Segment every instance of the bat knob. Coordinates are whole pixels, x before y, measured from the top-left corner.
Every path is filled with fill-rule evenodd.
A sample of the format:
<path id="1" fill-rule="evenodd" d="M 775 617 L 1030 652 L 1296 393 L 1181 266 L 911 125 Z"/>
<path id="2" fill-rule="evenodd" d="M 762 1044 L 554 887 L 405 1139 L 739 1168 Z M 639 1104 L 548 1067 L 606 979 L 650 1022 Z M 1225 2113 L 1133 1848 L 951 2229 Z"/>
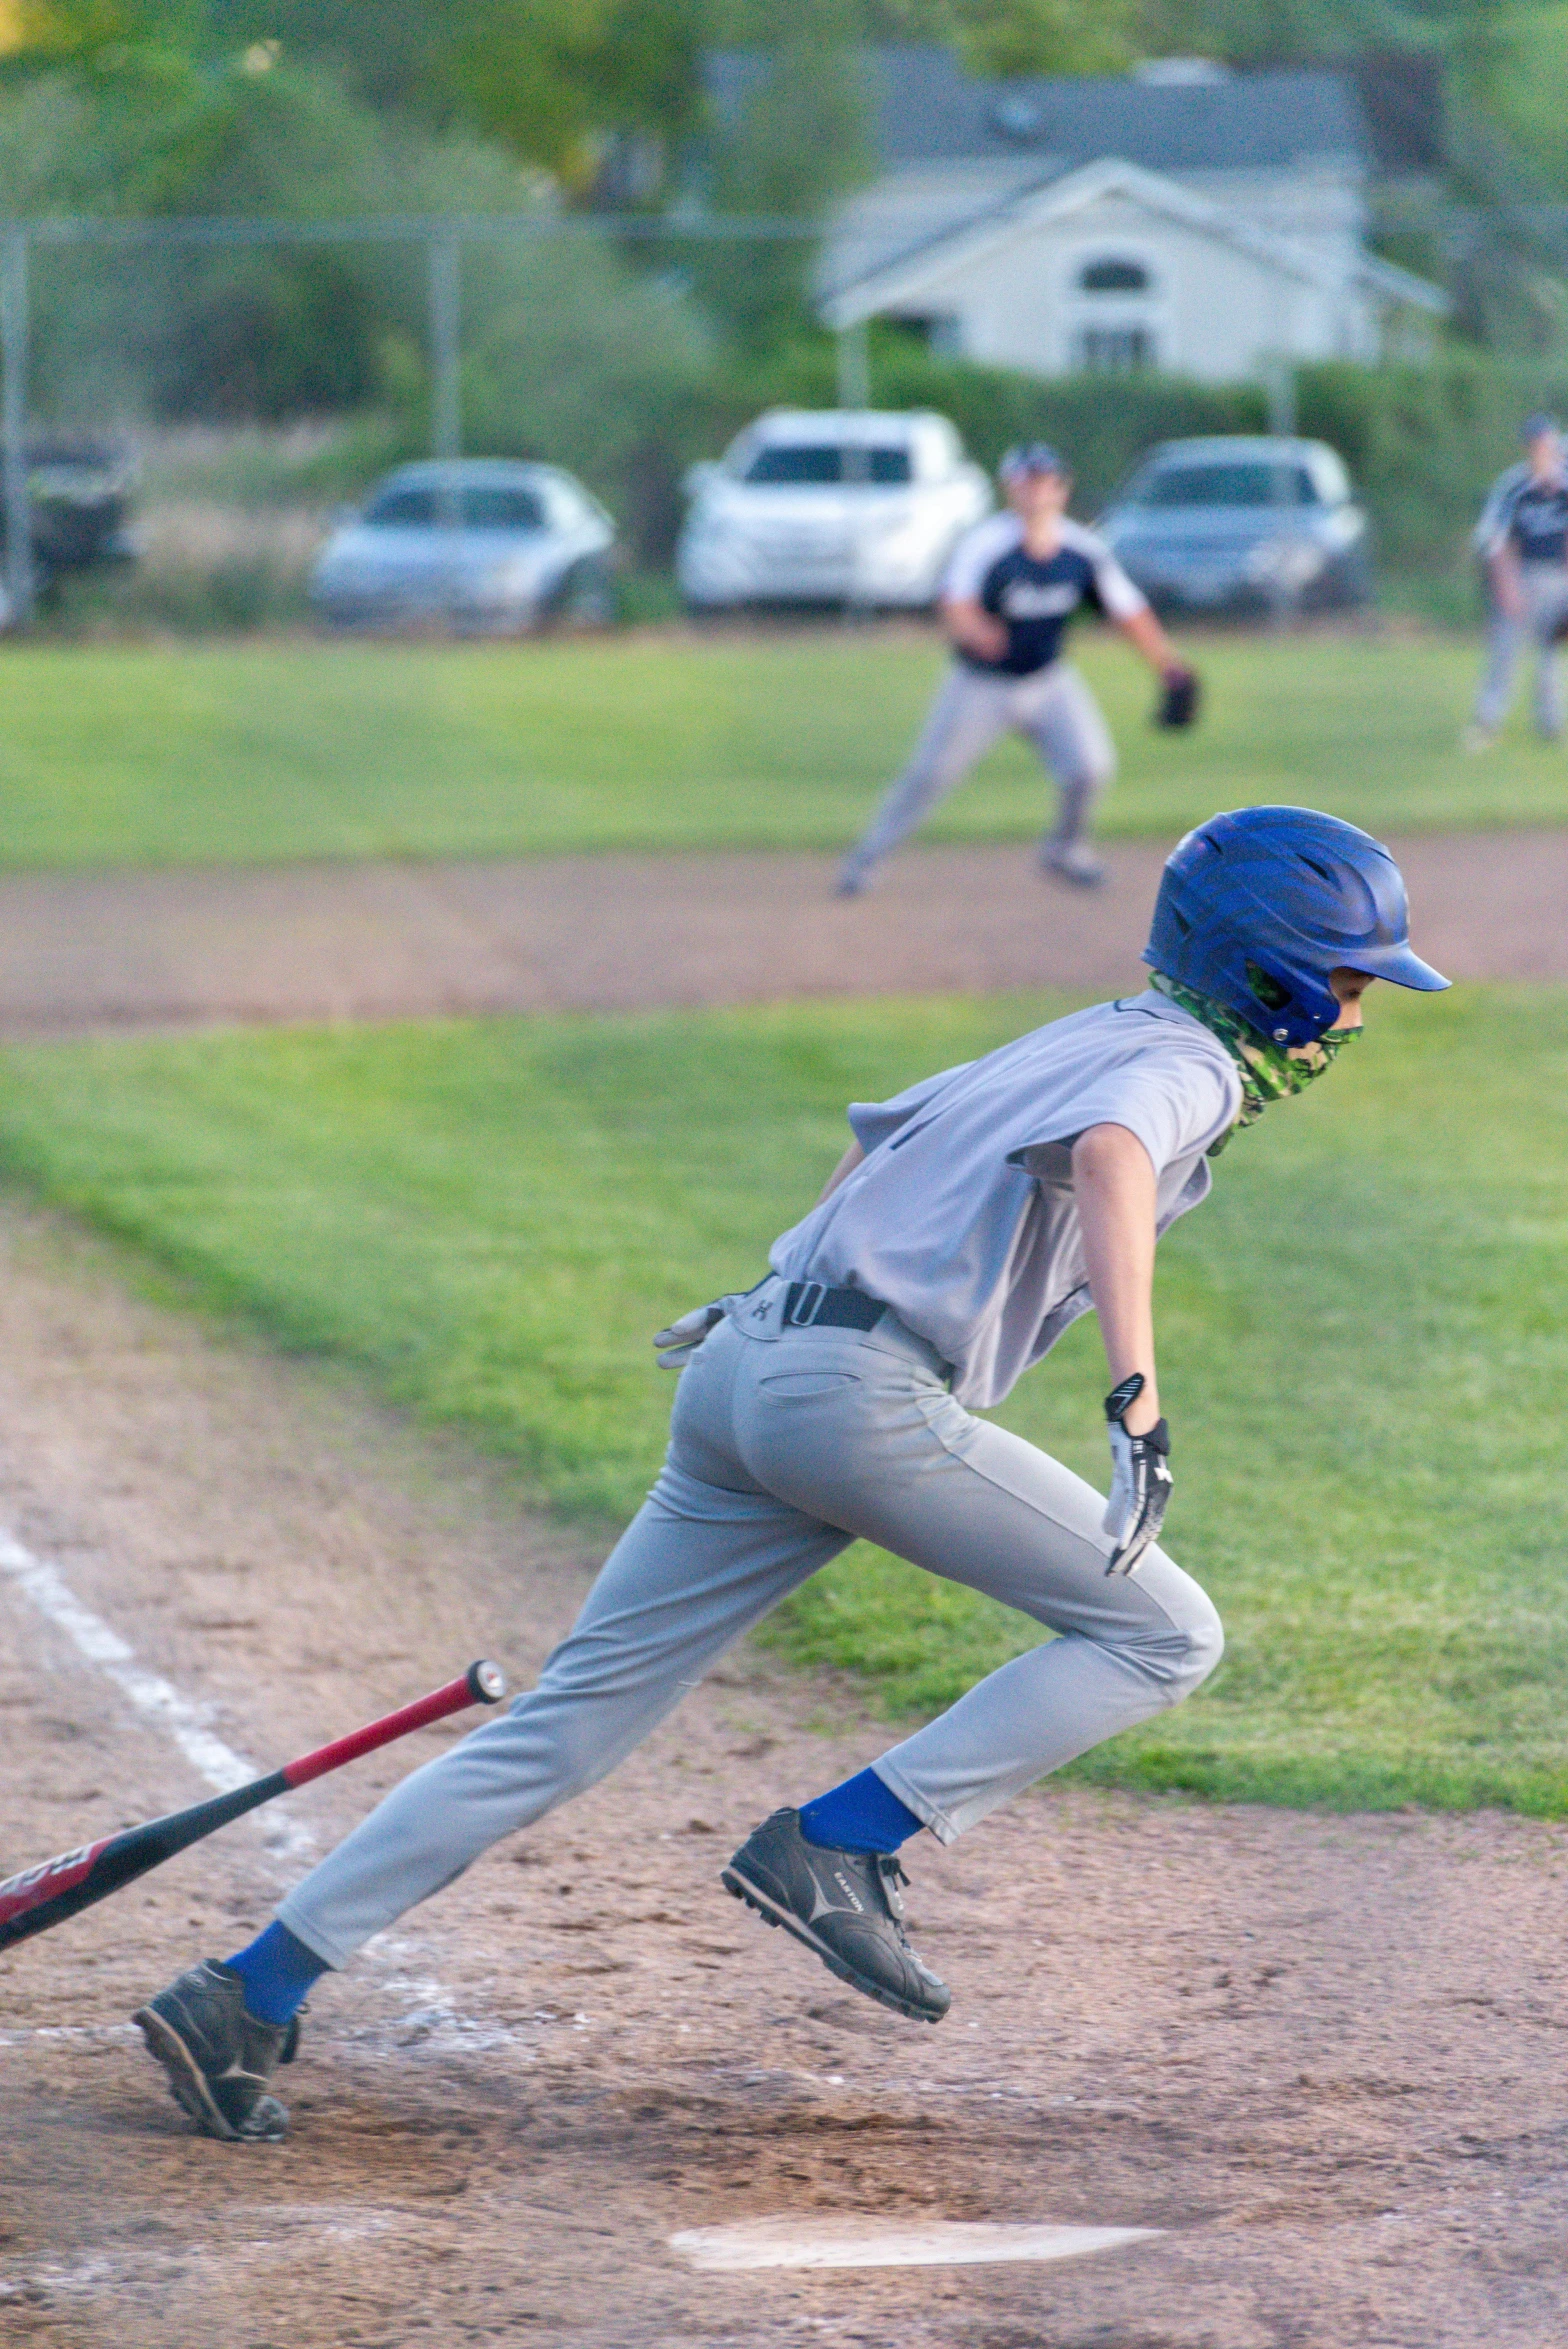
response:
<path id="1" fill-rule="evenodd" d="M 475 1701 L 493 1705 L 500 1700 L 506 1689 L 505 1675 L 500 1666 L 490 1660 L 480 1660 L 471 1665 L 467 1674 L 468 1685 Z"/>

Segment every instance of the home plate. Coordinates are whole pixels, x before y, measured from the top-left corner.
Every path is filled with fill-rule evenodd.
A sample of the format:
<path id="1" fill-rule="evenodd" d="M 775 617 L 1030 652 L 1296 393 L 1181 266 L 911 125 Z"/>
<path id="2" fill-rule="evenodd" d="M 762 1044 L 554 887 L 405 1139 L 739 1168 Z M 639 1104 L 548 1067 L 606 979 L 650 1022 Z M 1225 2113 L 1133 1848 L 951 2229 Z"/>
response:
<path id="1" fill-rule="evenodd" d="M 1018 2223 L 904 2222 L 846 2218 L 772 2217 L 730 2225 L 687 2230 L 670 2236 L 671 2246 L 699 2270 L 718 2271 L 770 2268 L 820 2268 L 949 2265 L 1021 2261 L 1046 2262 L 1087 2255 L 1152 2239 L 1164 2230 Z"/>

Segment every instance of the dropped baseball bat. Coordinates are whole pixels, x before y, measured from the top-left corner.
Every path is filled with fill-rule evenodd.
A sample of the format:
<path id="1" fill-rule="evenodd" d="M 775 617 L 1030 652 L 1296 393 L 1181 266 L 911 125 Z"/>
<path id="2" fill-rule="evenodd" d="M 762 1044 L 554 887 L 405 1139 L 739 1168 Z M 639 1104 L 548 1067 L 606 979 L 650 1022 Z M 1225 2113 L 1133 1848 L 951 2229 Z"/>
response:
<path id="1" fill-rule="evenodd" d="M 53 1858 L 0 1882 L 0 1949 L 48 1929 L 112 1894 L 197 1841 L 261 1805 L 412 1732 L 476 1704 L 495 1704 L 505 1692 L 504 1675 L 495 1663 L 480 1660 L 460 1677 L 395 1711 L 231 1791 Z"/>

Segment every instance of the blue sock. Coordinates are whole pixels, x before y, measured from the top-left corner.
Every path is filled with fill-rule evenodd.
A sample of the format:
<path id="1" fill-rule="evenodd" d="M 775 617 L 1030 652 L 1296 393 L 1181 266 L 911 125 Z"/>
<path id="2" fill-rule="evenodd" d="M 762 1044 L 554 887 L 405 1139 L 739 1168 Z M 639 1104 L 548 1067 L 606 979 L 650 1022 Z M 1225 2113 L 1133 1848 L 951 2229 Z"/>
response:
<path id="1" fill-rule="evenodd" d="M 242 1979 L 245 2007 L 256 2020 L 276 2027 L 287 2023 L 303 2003 L 315 1980 L 330 1968 L 279 1921 L 274 1921 L 251 1943 L 226 1962 Z"/>
<path id="2" fill-rule="evenodd" d="M 890 1854 L 921 1828 L 922 1821 L 889 1789 L 872 1768 L 867 1768 L 837 1787 L 801 1807 L 799 1814 L 803 1836 L 815 1845 L 857 1852 Z"/>

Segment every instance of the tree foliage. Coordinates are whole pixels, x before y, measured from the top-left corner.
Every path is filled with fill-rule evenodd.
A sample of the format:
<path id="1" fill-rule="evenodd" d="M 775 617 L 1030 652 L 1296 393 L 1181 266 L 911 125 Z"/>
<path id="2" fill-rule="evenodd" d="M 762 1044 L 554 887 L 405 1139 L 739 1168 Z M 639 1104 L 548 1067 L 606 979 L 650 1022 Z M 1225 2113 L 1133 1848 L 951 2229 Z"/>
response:
<path id="1" fill-rule="evenodd" d="M 1141 52 L 1136 0 L 868 0 L 862 15 L 866 36 L 876 40 L 933 42 L 953 47 L 976 73 L 998 77 L 1122 72 Z"/>

